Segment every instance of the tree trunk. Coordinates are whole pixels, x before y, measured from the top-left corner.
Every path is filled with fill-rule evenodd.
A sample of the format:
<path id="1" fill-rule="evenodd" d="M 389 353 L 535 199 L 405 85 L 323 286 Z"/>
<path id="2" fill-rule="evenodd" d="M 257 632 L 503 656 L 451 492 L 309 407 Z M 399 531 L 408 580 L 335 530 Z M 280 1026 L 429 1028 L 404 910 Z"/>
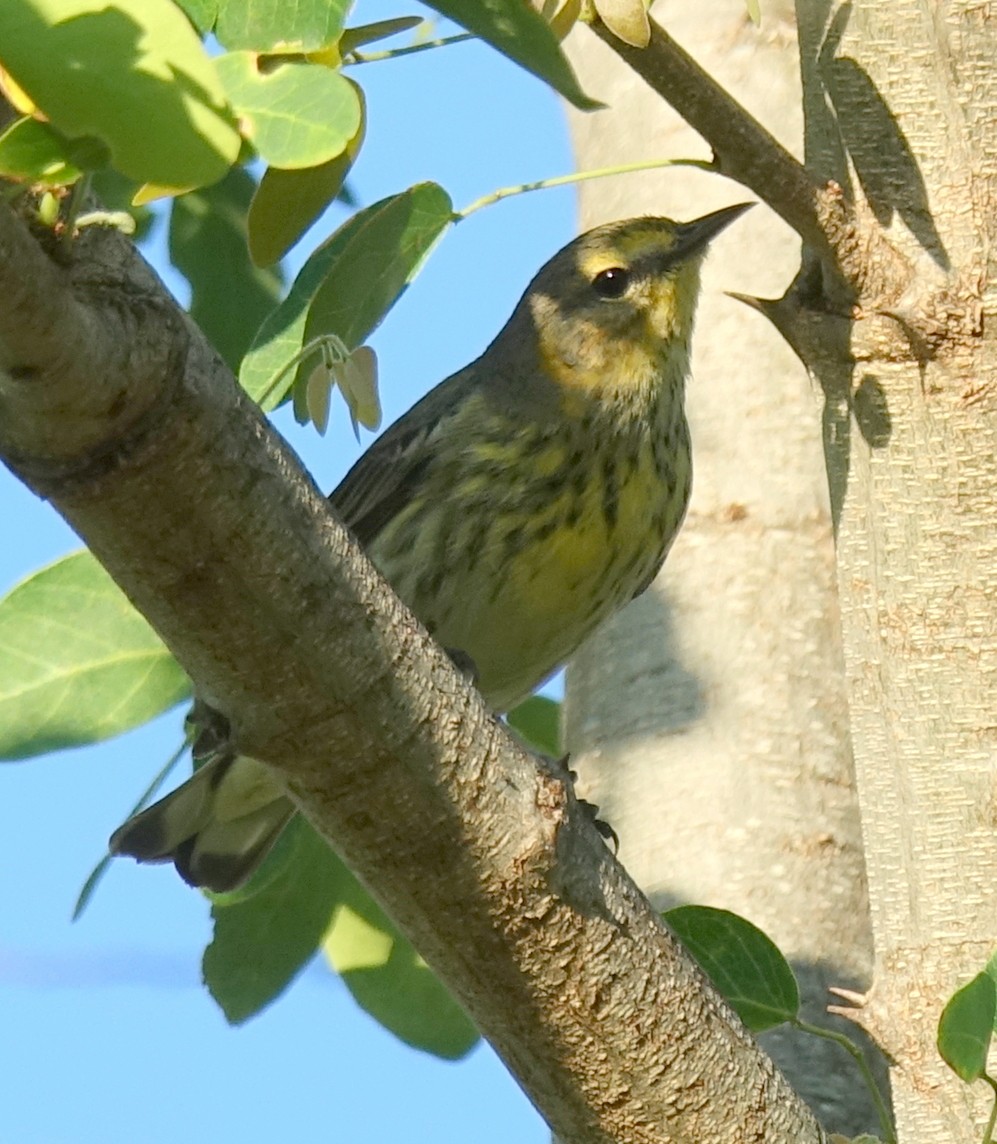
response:
<path id="1" fill-rule="evenodd" d="M 889 241 L 910 260 L 905 275 L 873 262 L 857 298 L 862 310 L 845 343 L 822 337 L 810 360 L 826 391 L 825 446 L 838 526 L 838 573 L 849 697 L 877 951 L 875 989 L 861 1019 L 895 1059 L 892 1083 L 902 1141 L 978 1141 L 988 1099 L 987 1089 L 962 1085 L 940 1061 L 934 1044 L 938 1015 L 949 994 L 983 968 L 997 934 L 997 847 L 994 806 L 997 740 L 997 359 L 989 314 L 994 306 L 995 174 L 993 143 L 997 129 L 997 30 L 991 5 L 864 2 L 842 5 L 799 4 L 808 166 L 817 177 L 836 180 L 860 221 L 887 228 Z"/>
<path id="2" fill-rule="evenodd" d="M 718 243 L 706 266 L 688 398 L 695 464 L 693 501 L 687 521 L 659 581 L 575 657 L 568 679 L 567 738 L 582 789 L 621 836 L 621 859 L 660 908 L 688 901 L 731 908 L 764 928 L 789 958 L 800 980 L 806 1018 L 826 1024 L 827 985 L 866 986 L 871 976 L 871 937 L 843 682 L 831 519 L 821 453 L 819 392 L 776 331 L 723 290 L 778 296 L 791 280 L 799 260 L 799 240 L 773 214 L 759 207 Z M 794 151 L 803 138 L 793 13 L 765 8 L 761 31 L 748 24 L 741 0 L 717 0 L 667 12 L 669 31 Z M 580 169 L 658 157 L 707 157 L 702 140 L 588 29 L 578 29 L 567 45 L 585 88 L 610 106 L 596 115 L 569 114 Z M 853 1135 L 879 1126 L 869 1098 L 840 1047 L 784 1028 L 765 1036 L 764 1043 L 828 1128 Z M 741 188 L 704 173 L 679 169 L 582 184 L 582 225 L 643 212 L 689 217 L 746 196 Z"/>

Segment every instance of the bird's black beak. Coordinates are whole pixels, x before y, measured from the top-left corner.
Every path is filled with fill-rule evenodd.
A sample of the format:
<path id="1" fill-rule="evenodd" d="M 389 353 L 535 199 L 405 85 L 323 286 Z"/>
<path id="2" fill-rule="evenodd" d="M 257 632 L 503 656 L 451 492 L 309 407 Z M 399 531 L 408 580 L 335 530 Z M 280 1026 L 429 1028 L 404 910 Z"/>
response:
<path id="1" fill-rule="evenodd" d="M 741 203 L 718 210 L 694 220 L 678 225 L 675 245 L 669 253 L 670 259 L 681 261 L 701 251 L 724 229 L 751 207 L 754 203 Z"/>

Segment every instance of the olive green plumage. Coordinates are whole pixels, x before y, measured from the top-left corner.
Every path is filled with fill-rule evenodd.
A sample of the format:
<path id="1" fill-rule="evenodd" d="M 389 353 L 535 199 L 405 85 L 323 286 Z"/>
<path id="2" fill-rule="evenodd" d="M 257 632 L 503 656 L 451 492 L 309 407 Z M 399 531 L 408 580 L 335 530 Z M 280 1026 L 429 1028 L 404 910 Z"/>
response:
<path id="1" fill-rule="evenodd" d="M 480 358 L 440 384 L 373 443 L 330 496 L 330 503 L 404 602 L 443 646 L 471 657 L 483 696 L 497 712 L 510 709 L 564 663 L 596 626 L 646 588 L 660 567 L 682 520 L 691 486 L 690 440 L 683 405 L 701 261 L 709 241 L 746 208 L 738 205 L 683 225 L 664 218 L 639 218 L 595 228 L 560 251 L 538 272 L 504 328 Z M 147 861 L 173 860 L 186 881 L 219 891 L 235 888 L 250 877 L 294 811 L 264 764 L 221 751 L 183 787 L 123 825 L 110 840 L 111 851 Z"/>

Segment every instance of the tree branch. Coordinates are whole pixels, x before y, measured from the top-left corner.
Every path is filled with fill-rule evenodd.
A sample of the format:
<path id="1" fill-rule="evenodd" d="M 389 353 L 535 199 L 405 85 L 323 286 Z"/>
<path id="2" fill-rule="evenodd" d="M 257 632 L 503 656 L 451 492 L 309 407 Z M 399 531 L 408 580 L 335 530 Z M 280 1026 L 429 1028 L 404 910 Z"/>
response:
<path id="1" fill-rule="evenodd" d="M 559 774 L 519 748 L 376 574 L 296 461 L 125 239 L 92 227 L 77 241 L 69 266 L 55 263 L 7 205 L 0 207 L 0 321 L 0 457 L 68 520 L 152 623 L 201 689 L 231 718 L 240 746 L 274 765 L 311 821 L 380 899 L 490 1040 L 559 1137 L 573 1142 L 759 1140 L 797 1144 L 824 1139 L 812 1116 L 706 983 L 595 833 Z"/>
<path id="2" fill-rule="evenodd" d="M 806 245 L 834 278 L 840 277 L 843 292 L 826 280 L 823 287 L 834 298 L 836 309 L 846 308 L 854 296 L 882 300 L 898 297 L 909 283 L 913 271 L 907 260 L 889 244 L 873 218 L 862 223 L 840 185 L 832 180 L 818 181 L 735 99 L 666 33 L 654 20 L 650 19 L 651 39 L 646 49 L 635 48 L 618 39 L 598 18 L 589 26 L 701 135 L 713 150 L 717 170 L 752 190 L 800 235 Z"/>
<path id="3" fill-rule="evenodd" d="M 831 255 L 820 219 L 819 190 L 801 164 L 711 76 L 651 18 L 651 38 L 647 48 L 635 48 L 618 39 L 599 19 L 592 23 L 593 30 L 703 137 L 712 149 L 718 170 L 754 191 L 810 245 L 822 255 Z"/>

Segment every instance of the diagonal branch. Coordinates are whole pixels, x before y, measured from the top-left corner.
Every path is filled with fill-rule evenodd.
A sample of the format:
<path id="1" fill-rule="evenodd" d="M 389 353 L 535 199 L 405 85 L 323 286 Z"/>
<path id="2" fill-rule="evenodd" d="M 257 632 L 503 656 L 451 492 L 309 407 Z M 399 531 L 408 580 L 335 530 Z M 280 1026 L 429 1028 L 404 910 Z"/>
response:
<path id="1" fill-rule="evenodd" d="M 701 135 L 712 149 L 717 170 L 751 189 L 798 233 L 806 245 L 829 274 L 822 285 L 826 295 L 824 306 L 846 314 L 855 298 L 873 299 L 873 305 L 902 296 L 915 272 L 907 259 L 890 244 L 875 218 L 861 218 L 838 184 L 833 181 L 815 182 L 808 170 L 652 19 L 648 47 L 636 49 L 617 38 L 598 18 L 590 24 L 594 31 Z"/>
<path id="2" fill-rule="evenodd" d="M 380 899 L 496 1048 L 558 1136 L 578 1144 L 735 1139 L 807 1144 L 823 1139 L 816 1122 L 686 957 L 575 805 L 560 776 L 518 748 L 365 560 L 294 458 L 128 244 L 115 233 L 87 231 L 67 268 L 52 261 L 14 212 L 0 204 L 0 295 L 15 302 L 0 309 L 0 456 L 71 523 L 156 628 L 194 680 L 230 716 L 241 746 L 274 765 L 307 815 Z"/>
<path id="3" fill-rule="evenodd" d="M 821 220 L 821 190 L 811 179 L 804 167 L 753 117 L 652 19 L 650 42 L 646 48 L 635 48 L 621 41 L 599 20 L 593 21 L 592 29 L 699 133 L 712 148 L 718 171 L 751 189 L 778 214 L 823 258 L 833 259 Z"/>

